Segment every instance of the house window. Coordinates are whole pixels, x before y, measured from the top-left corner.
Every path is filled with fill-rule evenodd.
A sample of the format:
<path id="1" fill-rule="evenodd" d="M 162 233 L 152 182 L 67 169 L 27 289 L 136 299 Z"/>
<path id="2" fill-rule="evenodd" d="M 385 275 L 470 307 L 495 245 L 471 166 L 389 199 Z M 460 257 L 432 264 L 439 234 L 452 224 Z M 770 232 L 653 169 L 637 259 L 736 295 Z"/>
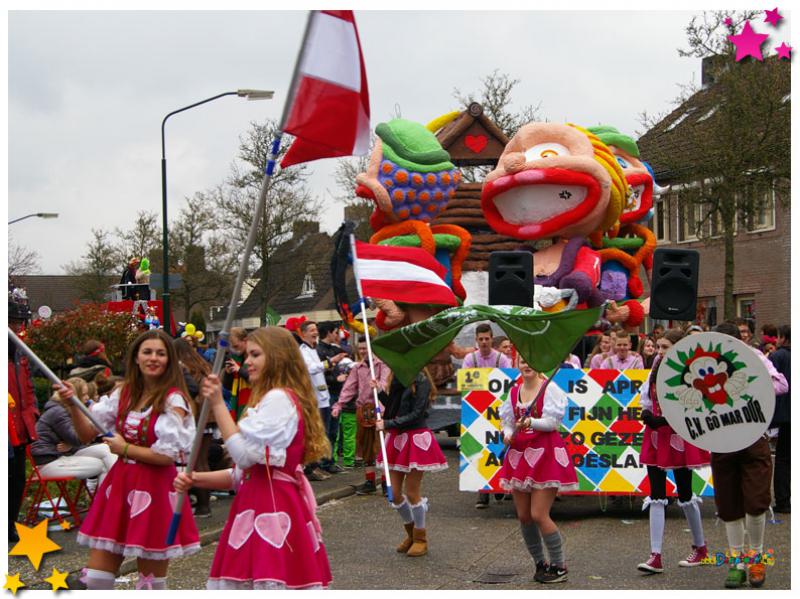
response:
<path id="1" fill-rule="evenodd" d="M 313 280 L 310 274 L 308 273 L 304 276 L 301 292 L 296 299 L 301 299 L 313 297 L 316 293 L 316 288 Z"/>
<path id="2" fill-rule="evenodd" d="M 711 327 L 715 326 L 717 323 L 717 310 L 716 297 L 706 297 L 704 298 L 698 298 L 697 305 L 696 321 L 699 323 L 704 323 Z"/>
<path id="3" fill-rule="evenodd" d="M 655 203 L 655 207 L 653 219 L 653 228 L 657 242 L 669 242 L 672 238 L 671 218 L 672 194 L 657 199 Z"/>
<path id="4" fill-rule="evenodd" d="M 695 109 L 691 108 L 684 113 L 680 116 L 668 126 L 666 127 L 665 131 L 671 131 L 687 118 Z"/>
<path id="5" fill-rule="evenodd" d="M 755 295 L 737 295 L 736 300 L 737 316 L 747 320 L 752 323 L 755 323 L 756 319 Z"/>
<path id="6" fill-rule="evenodd" d="M 678 201 L 678 242 L 696 241 L 698 238 L 698 226 L 702 219 L 701 205 L 699 204 L 687 201 L 681 201 L 679 196 Z"/>
<path id="7" fill-rule="evenodd" d="M 696 122 L 699 123 L 704 121 L 711 117 L 716 111 L 718 107 L 719 106 L 715 106 L 710 109 L 710 110 L 700 117 L 698 118 Z"/>
<path id="8" fill-rule="evenodd" d="M 714 238 L 721 236 L 723 232 L 723 226 L 722 215 L 719 209 L 719 204 L 705 204 L 703 207 L 703 215 L 707 218 L 704 227 L 704 231 L 707 237 Z M 713 209 L 714 213 L 710 215 L 709 214 Z"/>
<path id="9" fill-rule="evenodd" d="M 775 227 L 775 189 L 771 186 L 758 190 L 754 190 L 753 209 L 746 219 L 746 227 L 748 232 L 757 232 L 774 229 Z"/>

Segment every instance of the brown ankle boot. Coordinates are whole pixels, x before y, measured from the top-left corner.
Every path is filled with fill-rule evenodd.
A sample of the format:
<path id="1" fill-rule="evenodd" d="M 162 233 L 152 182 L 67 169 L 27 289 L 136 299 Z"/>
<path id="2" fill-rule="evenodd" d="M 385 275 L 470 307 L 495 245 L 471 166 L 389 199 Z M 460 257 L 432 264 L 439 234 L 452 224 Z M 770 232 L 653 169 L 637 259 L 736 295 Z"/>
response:
<path id="1" fill-rule="evenodd" d="M 420 529 L 414 528 L 412 533 L 413 539 L 413 544 L 407 552 L 406 555 L 412 557 L 419 557 L 427 554 L 427 548 L 426 529 Z"/>
<path id="2" fill-rule="evenodd" d="M 407 553 L 411 547 L 414 541 L 412 536 L 414 528 L 413 522 L 404 525 L 407 535 L 407 537 L 397 546 L 396 551 L 399 553 Z"/>

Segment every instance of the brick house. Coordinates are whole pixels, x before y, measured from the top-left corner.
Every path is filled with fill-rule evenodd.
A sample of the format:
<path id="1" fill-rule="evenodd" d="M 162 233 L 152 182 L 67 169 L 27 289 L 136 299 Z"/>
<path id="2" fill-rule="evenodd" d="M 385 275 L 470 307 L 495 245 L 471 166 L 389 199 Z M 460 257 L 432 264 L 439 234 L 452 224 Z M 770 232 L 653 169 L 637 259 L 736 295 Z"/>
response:
<path id="1" fill-rule="evenodd" d="M 694 127 L 713 126 L 713 115 L 722 99 L 714 84 L 714 59 L 705 58 L 702 67 L 702 87 L 640 138 L 638 144 L 642 157 L 652 165 L 659 186 L 670 185 L 670 190 L 655 202 L 653 219 L 650 224 L 660 247 L 698 250 L 700 257 L 697 322 L 713 325 L 722 321 L 724 312 L 724 249 L 721 237 L 716 233 L 720 225 L 712 219 L 704 219 L 703 207 L 682 200 L 682 192 L 690 182 L 676 174 L 674 164 L 671 171 L 663 157 L 681 155 L 687 162 L 698 158 L 686 142 L 686 131 Z M 790 322 L 790 205 L 788 197 L 780 197 L 774 188 L 758 192 L 762 196 L 758 211 L 748 218 L 737 217 L 734 244 L 734 298 L 736 315 L 749 320 L 756 333 L 764 323 L 779 325 Z M 790 111 L 790 81 L 787 70 L 781 91 L 783 110 Z M 788 153 L 790 149 L 787 135 L 786 147 L 778 150 Z"/>

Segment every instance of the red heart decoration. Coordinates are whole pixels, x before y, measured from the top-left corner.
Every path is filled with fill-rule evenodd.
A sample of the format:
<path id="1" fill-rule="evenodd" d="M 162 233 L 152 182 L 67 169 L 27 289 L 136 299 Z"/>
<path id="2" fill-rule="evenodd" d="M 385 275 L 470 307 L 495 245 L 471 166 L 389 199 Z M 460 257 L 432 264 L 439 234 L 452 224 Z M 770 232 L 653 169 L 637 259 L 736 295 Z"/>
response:
<path id="1" fill-rule="evenodd" d="M 488 138 L 484 135 L 467 135 L 464 142 L 467 148 L 473 152 L 477 154 L 481 152 L 488 144 Z"/>

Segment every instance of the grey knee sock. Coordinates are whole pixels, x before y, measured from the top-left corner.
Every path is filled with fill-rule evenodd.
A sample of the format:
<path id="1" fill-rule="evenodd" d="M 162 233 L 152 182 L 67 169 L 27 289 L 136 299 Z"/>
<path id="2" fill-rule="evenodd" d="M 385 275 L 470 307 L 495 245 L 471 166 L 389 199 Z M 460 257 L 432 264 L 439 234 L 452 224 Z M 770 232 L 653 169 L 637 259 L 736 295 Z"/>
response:
<path id="1" fill-rule="evenodd" d="M 702 501 L 699 497 L 695 496 L 692 499 L 685 503 L 677 501 L 684 513 L 688 523 L 693 539 L 693 545 L 697 547 L 701 547 L 705 545 L 704 535 L 700 511 L 698 503 Z"/>
<path id="2" fill-rule="evenodd" d="M 428 509 L 427 502 L 427 498 L 423 497 L 419 503 L 415 505 L 410 505 L 410 509 L 413 517 L 414 527 L 417 529 L 426 529 L 426 513 Z"/>
<path id="3" fill-rule="evenodd" d="M 546 546 L 549 558 L 549 564 L 563 567 L 565 563 L 563 554 L 562 541 L 559 531 L 557 530 L 547 535 L 543 535 L 543 539 Z"/>
<path id="4" fill-rule="evenodd" d="M 520 525 L 524 542 L 535 563 L 544 562 L 545 560 L 544 548 L 542 544 L 542 540 L 539 527 L 534 523 Z"/>
<path id="5" fill-rule="evenodd" d="M 85 582 L 88 590 L 113 590 L 116 577 L 114 573 L 95 569 L 87 569 L 86 574 Z"/>
<path id="6" fill-rule="evenodd" d="M 165 577 L 163 578 L 154 578 L 152 582 L 152 590 L 167 590 L 167 578 Z"/>
<path id="7" fill-rule="evenodd" d="M 412 513 L 412 509 L 405 495 L 402 496 L 403 501 L 398 505 L 392 504 L 392 506 L 398 513 L 405 524 L 412 523 L 414 519 Z"/>
<path id="8" fill-rule="evenodd" d="M 749 549 L 755 551 L 759 554 L 763 552 L 763 543 L 765 528 L 766 516 L 766 512 L 765 512 L 757 516 L 746 514 L 745 519 L 745 527 L 749 542 Z"/>
<path id="9" fill-rule="evenodd" d="M 645 499 L 643 507 L 645 510 L 649 505 L 649 518 L 650 538 L 651 552 L 660 554 L 662 550 L 663 537 L 665 522 L 665 508 L 667 503 L 667 499 L 653 499 L 649 497 Z"/>

